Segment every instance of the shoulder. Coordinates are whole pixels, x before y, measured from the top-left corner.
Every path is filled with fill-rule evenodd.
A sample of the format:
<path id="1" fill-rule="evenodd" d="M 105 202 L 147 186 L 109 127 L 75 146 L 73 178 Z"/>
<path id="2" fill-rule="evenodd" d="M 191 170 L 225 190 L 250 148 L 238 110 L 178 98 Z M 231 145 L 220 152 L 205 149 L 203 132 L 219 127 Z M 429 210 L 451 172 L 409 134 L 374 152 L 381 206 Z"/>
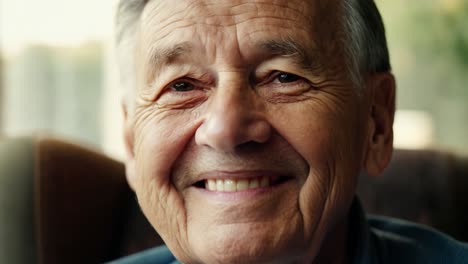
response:
<path id="1" fill-rule="evenodd" d="M 160 246 L 155 248 L 149 249 L 136 254 L 132 255 L 107 263 L 109 264 L 177 264 L 179 263 L 172 254 L 166 246 Z"/>
<path id="2" fill-rule="evenodd" d="M 399 261 L 403 260 L 407 263 L 417 264 L 422 263 L 468 263 L 468 244 L 456 240 L 432 228 L 418 224 L 402 220 L 378 216 L 369 216 L 368 221 L 372 238 L 376 247 L 383 259 Z M 391 261 L 386 261 L 386 263 L 394 263 Z"/>

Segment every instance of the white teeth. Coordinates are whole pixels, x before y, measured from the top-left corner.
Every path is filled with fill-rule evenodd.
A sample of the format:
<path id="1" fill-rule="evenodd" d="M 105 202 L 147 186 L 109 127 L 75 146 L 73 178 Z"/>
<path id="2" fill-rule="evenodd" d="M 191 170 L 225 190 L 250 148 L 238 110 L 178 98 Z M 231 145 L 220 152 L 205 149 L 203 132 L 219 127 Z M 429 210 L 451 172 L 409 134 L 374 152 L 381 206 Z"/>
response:
<path id="1" fill-rule="evenodd" d="M 232 192 L 236 191 L 236 182 L 232 180 L 224 180 L 224 191 L 227 192 Z"/>
<path id="2" fill-rule="evenodd" d="M 270 182 L 268 177 L 262 177 L 260 184 L 260 187 L 266 187 L 270 185 Z"/>
<path id="3" fill-rule="evenodd" d="M 251 189 L 258 188 L 259 186 L 259 180 L 257 179 L 251 179 L 249 182 L 249 189 Z"/>
<path id="4" fill-rule="evenodd" d="M 211 191 L 215 191 L 217 189 L 217 185 L 215 180 L 207 180 L 205 186 L 205 188 Z"/>
<path id="5" fill-rule="evenodd" d="M 244 191 L 250 189 L 254 189 L 267 187 L 271 185 L 272 180 L 268 177 L 257 177 L 259 178 L 245 179 L 241 179 L 237 180 L 233 179 L 211 179 L 205 180 L 205 188 L 210 191 L 225 192 L 229 192 Z"/>
<path id="6" fill-rule="evenodd" d="M 246 190 L 249 188 L 249 181 L 247 180 L 238 180 L 237 183 L 236 187 L 237 191 L 241 191 Z"/>
<path id="7" fill-rule="evenodd" d="M 224 181 L 220 179 L 217 179 L 216 182 L 216 191 L 224 191 Z"/>

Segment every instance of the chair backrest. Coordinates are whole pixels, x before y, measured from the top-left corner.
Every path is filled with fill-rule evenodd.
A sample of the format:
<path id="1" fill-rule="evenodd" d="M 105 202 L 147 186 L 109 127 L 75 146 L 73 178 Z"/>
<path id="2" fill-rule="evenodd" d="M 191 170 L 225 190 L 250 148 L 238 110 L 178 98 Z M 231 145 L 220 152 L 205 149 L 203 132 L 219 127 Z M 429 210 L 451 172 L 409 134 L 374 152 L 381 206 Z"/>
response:
<path id="1" fill-rule="evenodd" d="M 127 204 L 132 199 L 132 195 L 126 184 L 123 172 L 124 168 L 121 164 L 93 151 L 59 141 L 53 140 L 39 140 L 35 146 L 36 160 L 35 183 L 35 188 L 36 230 L 38 245 L 38 256 L 42 263 L 69 263 L 72 256 L 72 262 L 88 263 L 108 260 L 106 256 L 118 255 L 121 231 L 124 227 Z"/>
<path id="2" fill-rule="evenodd" d="M 139 251 L 162 242 L 139 211 L 137 203 L 133 193 L 126 184 L 123 164 L 87 148 L 57 140 L 23 138 L 23 139 L 0 140 L 0 263 L 100 263 Z"/>
<path id="3" fill-rule="evenodd" d="M 100 263 L 111 260 L 164 243 L 142 214 L 133 193 L 126 184 L 123 164 L 87 148 L 57 140 L 24 138 L 18 139 L 0 140 L 0 263 Z M 468 220 L 468 199 L 464 194 L 468 181 L 468 160 L 450 154 L 433 151 L 407 151 L 397 150 L 388 169 L 382 176 L 373 178 L 361 174 L 358 193 L 367 212 L 404 218 L 436 227 L 459 239 L 468 241 L 468 229 L 464 228 Z"/>
<path id="4" fill-rule="evenodd" d="M 468 158 L 444 152 L 432 150 L 396 150 L 389 166 L 381 176 L 371 178 L 363 173 L 358 184 L 358 194 L 367 213 L 391 216 L 425 224 L 436 228 L 462 241 L 468 241 L 468 228 L 465 227 L 468 222 L 468 198 L 467 194 L 468 180 Z"/>

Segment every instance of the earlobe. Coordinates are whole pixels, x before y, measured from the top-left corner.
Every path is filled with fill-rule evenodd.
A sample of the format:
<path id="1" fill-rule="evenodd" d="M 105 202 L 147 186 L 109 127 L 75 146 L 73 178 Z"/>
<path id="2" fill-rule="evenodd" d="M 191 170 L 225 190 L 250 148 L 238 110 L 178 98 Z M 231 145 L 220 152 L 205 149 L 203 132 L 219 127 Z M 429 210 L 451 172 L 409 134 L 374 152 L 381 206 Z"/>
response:
<path id="1" fill-rule="evenodd" d="M 395 108 L 395 81 L 393 75 L 388 72 L 384 73 L 378 73 L 371 76 L 368 85 L 370 100 L 370 106 L 368 118 L 368 138 L 366 155 L 365 160 L 365 168 L 368 174 L 372 176 L 377 176 L 386 168 L 391 158 L 393 150 L 393 124 Z"/>
<path id="2" fill-rule="evenodd" d="M 133 125 L 128 113 L 128 106 L 123 99 L 121 102 L 124 119 L 124 126 L 123 133 L 126 157 L 125 158 L 125 164 L 126 178 L 130 188 L 134 190 L 136 178 L 135 168 L 134 147 L 134 140 Z"/>

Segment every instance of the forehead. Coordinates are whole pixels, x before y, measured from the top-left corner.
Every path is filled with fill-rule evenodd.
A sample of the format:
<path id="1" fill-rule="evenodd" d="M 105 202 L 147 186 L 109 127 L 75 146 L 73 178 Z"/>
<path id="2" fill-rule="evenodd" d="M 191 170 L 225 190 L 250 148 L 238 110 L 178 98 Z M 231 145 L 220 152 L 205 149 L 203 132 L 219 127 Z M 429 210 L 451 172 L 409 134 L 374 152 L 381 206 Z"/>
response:
<path id="1" fill-rule="evenodd" d="M 302 31 L 308 34 L 317 33 L 325 27 L 332 30 L 330 21 L 335 20 L 338 12 L 337 5 L 338 0 L 313 0 L 307 1 L 299 0 L 192 0 L 153 0 L 148 3 L 143 12 L 141 19 L 140 31 L 144 37 L 149 38 L 163 39 L 178 30 L 183 30 L 194 25 L 218 27 L 236 27 L 236 33 L 242 37 L 251 35 L 253 30 L 260 31 L 264 28 L 274 27 L 291 31 Z M 252 29 L 252 25 L 257 26 Z"/>
<path id="2" fill-rule="evenodd" d="M 263 43 L 281 43 L 285 41 L 294 43 L 296 47 L 302 47 L 302 59 L 308 60 L 313 57 L 313 64 L 322 66 L 330 69 L 342 64 L 342 48 L 337 40 L 342 38 L 336 35 L 339 30 L 339 10 L 336 3 L 342 0 L 318 0 L 312 1 L 290 0 L 199 0 L 195 1 L 179 0 L 153 0 L 148 3 L 143 12 L 140 20 L 137 49 L 135 50 L 137 71 L 148 84 L 152 81 L 155 73 L 160 72 L 172 58 L 177 58 L 179 54 L 186 54 L 185 58 L 190 58 L 191 63 L 196 62 L 205 66 L 216 67 L 218 71 L 245 69 L 255 64 L 274 53 L 268 52 L 261 48 Z"/>
<path id="3" fill-rule="evenodd" d="M 314 1 L 301 1 L 293 0 L 289 1 L 277 0 L 273 1 L 239 0 L 194 0 L 190 1 L 184 0 L 151 0 L 147 5 L 142 15 L 143 20 L 156 18 L 161 22 L 171 22 L 172 19 L 182 18 L 196 22 L 205 22 L 206 24 L 221 25 L 227 26 L 227 25 L 249 19 L 253 17 L 261 17 L 264 15 L 272 16 L 279 18 L 289 17 L 294 20 L 299 13 L 306 13 L 310 11 L 310 7 L 316 5 Z"/>

